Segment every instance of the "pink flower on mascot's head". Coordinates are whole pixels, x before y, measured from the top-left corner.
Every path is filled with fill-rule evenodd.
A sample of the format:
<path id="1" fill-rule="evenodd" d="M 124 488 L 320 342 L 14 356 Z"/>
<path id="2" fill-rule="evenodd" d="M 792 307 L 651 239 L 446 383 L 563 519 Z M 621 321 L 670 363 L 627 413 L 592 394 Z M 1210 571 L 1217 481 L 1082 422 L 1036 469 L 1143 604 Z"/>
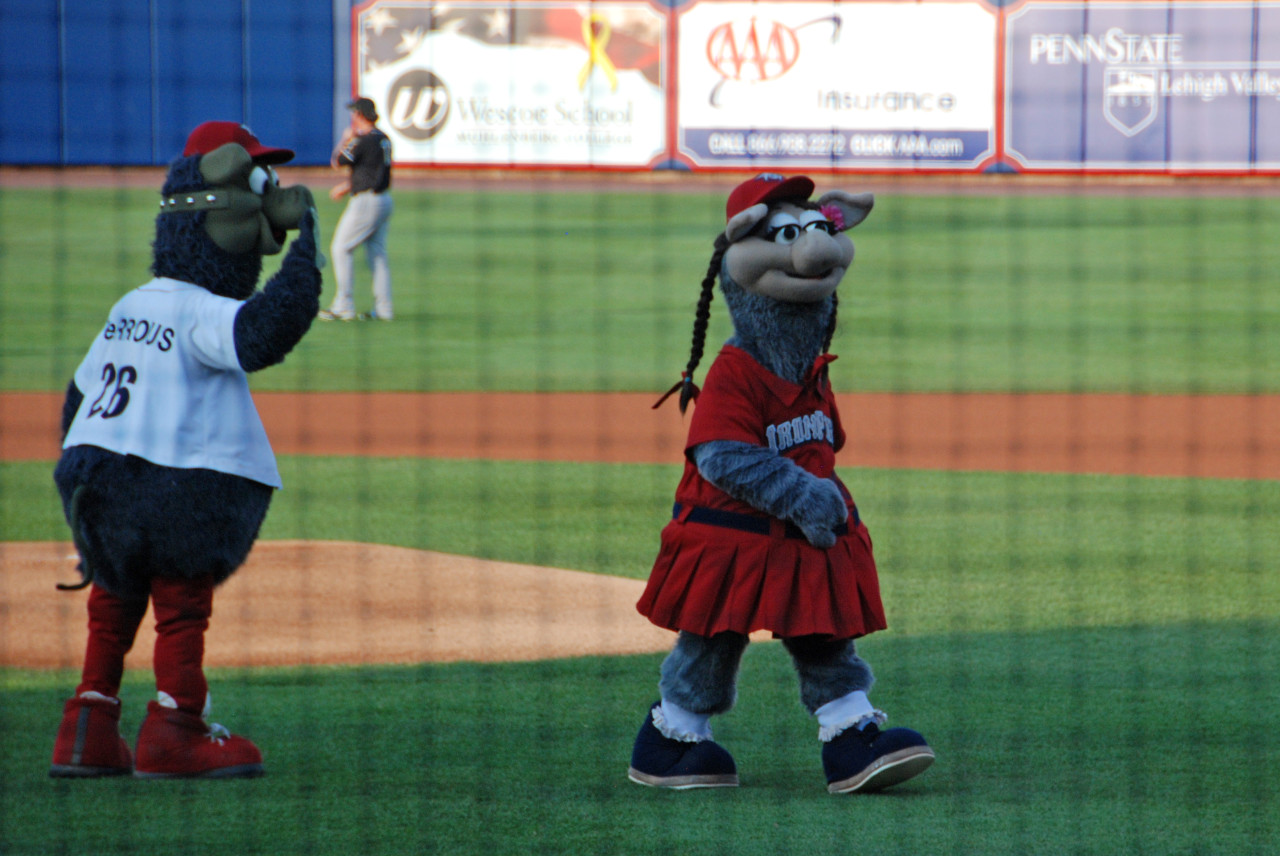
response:
<path id="1" fill-rule="evenodd" d="M 845 227 L 845 221 L 842 213 L 837 206 L 828 204 L 821 206 L 820 213 L 834 224 L 837 231 L 843 231 Z"/>

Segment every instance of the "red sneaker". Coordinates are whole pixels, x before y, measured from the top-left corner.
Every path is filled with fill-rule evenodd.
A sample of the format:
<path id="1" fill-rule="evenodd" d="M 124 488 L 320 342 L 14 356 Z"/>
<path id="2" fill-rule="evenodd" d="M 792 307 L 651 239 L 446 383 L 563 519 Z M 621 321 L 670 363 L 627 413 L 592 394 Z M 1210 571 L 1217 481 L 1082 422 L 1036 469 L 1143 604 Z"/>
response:
<path id="1" fill-rule="evenodd" d="M 248 739 L 230 734 L 223 726 L 209 723 L 199 716 L 151 701 L 148 705 L 148 714 L 139 731 L 134 776 L 138 778 L 223 778 L 260 776 L 264 773 L 261 751 Z"/>
<path id="2" fill-rule="evenodd" d="M 67 700 L 57 735 L 49 776 L 54 777 L 94 777 L 128 775 L 133 771 L 132 757 L 129 747 L 119 733 L 120 701 L 95 692 L 87 692 Z"/>

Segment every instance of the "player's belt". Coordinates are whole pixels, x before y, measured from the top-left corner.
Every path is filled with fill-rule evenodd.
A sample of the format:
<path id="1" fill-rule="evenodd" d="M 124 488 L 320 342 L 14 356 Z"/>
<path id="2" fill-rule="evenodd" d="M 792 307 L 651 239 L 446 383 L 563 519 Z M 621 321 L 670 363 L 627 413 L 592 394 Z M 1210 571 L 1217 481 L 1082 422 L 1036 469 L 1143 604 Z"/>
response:
<path id="1" fill-rule="evenodd" d="M 782 523 L 785 537 L 802 539 L 806 537 L 800 528 L 793 523 L 780 521 L 776 519 L 737 512 L 696 506 L 686 507 L 678 502 L 673 504 L 673 519 L 733 529 L 760 535 L 773 535 L 777 524 Z M 834 528 L 834 533 L 838 536 L 847 535 L 851 524 L 847 521 Z M 860 520 L 856 505 L 852 511 L 852 525 L 856 527 Z"/>

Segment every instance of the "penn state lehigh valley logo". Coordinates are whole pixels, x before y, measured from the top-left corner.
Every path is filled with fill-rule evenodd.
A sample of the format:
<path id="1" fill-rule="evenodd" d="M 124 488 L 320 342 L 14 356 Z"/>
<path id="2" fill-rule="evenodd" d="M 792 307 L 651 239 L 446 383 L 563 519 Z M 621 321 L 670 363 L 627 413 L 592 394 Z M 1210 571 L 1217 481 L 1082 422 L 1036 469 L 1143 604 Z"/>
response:
<path id="1" fill-rule="evenodd" d="M 1158 110 L 1156 70 L 1119 67 L 1108 67 L 1105 72 L 1103 110 L 1106 121 L 1127 137 L 1132 137 L 1148 127 L 1156 118 Z"/>

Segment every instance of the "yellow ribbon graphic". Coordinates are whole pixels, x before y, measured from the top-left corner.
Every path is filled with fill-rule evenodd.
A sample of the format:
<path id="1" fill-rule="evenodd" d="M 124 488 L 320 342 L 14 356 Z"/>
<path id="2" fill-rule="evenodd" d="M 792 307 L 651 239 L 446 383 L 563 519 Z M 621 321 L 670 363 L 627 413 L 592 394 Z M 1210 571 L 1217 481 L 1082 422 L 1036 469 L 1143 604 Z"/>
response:
<path id="1" fill-rule="evenodd" d="M 605 48 L 611 36 L 611 29 L 604 17 L 597 13 L 592 13 L 583 19 L 582 30 L 584 43 L 589 53 L 587 61 L 579 73 L 578 78 L 579 90 L 584 90 L 593 68 L 598 65 L 610 83 L 611 90 L 616 92 L 618 85 L 615 67 L 605 52 Z"/>

